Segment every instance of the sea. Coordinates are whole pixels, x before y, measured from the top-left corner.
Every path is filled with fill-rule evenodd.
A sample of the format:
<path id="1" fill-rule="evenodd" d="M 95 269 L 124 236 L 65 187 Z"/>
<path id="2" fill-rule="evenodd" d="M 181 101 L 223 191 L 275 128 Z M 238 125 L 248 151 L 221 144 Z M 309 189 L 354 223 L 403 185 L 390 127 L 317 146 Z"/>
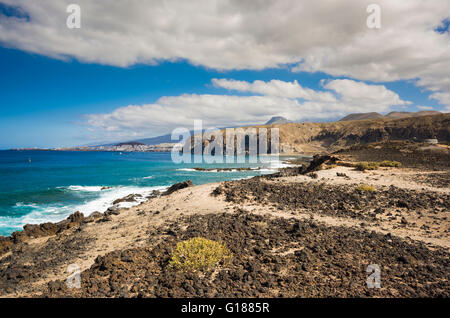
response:
<path id="1" fill-rule="evenodd" d="M 259 175 L 269 174 L 286 165 L 283 160 L 290 157 L 266 157 L 252 164 L 248 156 L 245 163 L 215 163 L 211 164 L 201 163 L 173 163 L 170 153 L 144 152 L 85 152 L 63 151 L 0 151 L 0 235 L 7 236 L 15 231 L 24 229 L 22 225 L 61 221 L 76 211 L 82 212 L 86 216 L 95 211 L 103 212 L 113 205 L 113 201 L 131 194 L 141 194 L 144 198 L 154 190 L 163 190 L 175 183 L 190 179 L 196 185 L 220 181 L 248 178 Z M 235 170 L 227 171 L 196 171 L 196 167 L 209 169 L 247 167 L 253 170 L 239 171 Z M 142 202 L 122 202 L 120 207 L 130 207 Z"/>

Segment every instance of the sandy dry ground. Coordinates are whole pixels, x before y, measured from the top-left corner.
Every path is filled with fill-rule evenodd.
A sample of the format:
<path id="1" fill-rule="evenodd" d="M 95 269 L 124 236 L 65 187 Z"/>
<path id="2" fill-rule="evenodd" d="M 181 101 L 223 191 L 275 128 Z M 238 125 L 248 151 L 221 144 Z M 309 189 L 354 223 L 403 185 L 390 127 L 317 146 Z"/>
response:
<path id="1" fill-rule="evenodd" d="M 31 250 L 38 252 L 50 249 L 58 242 L 78 238 L 83 246 L 75 253 L 68 252 L 64 262 L 46 266 L 30 286 L 25 287 L 20 291 L 2 294 L 7 297 L 29 295 L 30 291 L 37 291 L 51 280 L 64 279 L 69 275 L 66 271 L 68 264 L 77 264 L 82 271 L 89 268 L 97 257 L 116 250 L 143 246 L 151 229 L 173 221 L 181 216 L 229 212 L 234 212 L 237 207 L 255 214 L 299 219 L 308 218 L 314 219 L 328 226 L 343 226 L 364 229 L 427 243 L 429 247 L 438 246 L 450 249 L 450 244 L 448 211 L 444 211 L 445 215 L 437 223 L 434 215 L 419 215 L 398 209 L 388 217 L 386 213 L 378 216 L 376 222 L 364 222 L 358 219 L 315 214 L 314 211 L 301 210 L 295 211 L 278 210 L 275 205 L 251 203 L 239 204 L 226 201 L 223 195 L 216 196 L 210 195 L 220 183 L 214 183 L 182 189 L 170 195 L 158 197 L 131 208 L 121 210 L 119 215 L 111 215 L 107 221 L 82 224 L 80 228 L 67 230 L 55 237 L 34 239 L 27 242 L 22 248 L 24 253 Z M 449 194 L 450 188 L 438 188 L 409 181 L 414 172 L 406 169 L 389 169 L 367 172 L 361 172 L 345 167 L 337 167 L 332 169 L 319 171 L 317 180 L 306 176 L 285 177 L 266 182 L 312 182 L 334 184 L 368 184 L 378 187 L 387 187 L 392 185 L 396 187 L 419 191 L 428 191 Z M 408 226 L 400 225 L 402 218 L 407 220 Z M 10 256 L 10 252 L 0 256 L 0 260 Z M 348 178 L 337 176 L 337 172 L 346 174 Z"/>
<path id="2" fill-rule="evenodd" d="M 377 216 L 377 222 L 362 222 L 357 219 L 318 215 L 309 211 L 287 211 L 279 212 L 276 208 L 258 205 L 248 206 L 242 207 L 255 213 L 263 214 L 269 212 L 276 213 L 277 216 L 311 218 L 332 226 L 342 225 L 352 227 L 358 227 L 384 234 L 388 233 L 403 238 L 409 238 L 433 245 L 450 248 L 450 211 L 444 211 L 439 218 L 433 214 L 413 213 L 404 209 L 393 209 Z M 435 187 L 412 181 L 418 172 L 410 169 L 382 168 L 378 170 L 361 172 L 349 167 L 340 167 L 317 171 L 318 178 L 314 179 L 305 175 L 279 178 L 272 182 L 283 182 L 296 183 L 309 182 L 342 185 L 370 185 L 376 188 L 387 188 L 391 186 L 421 192 L 432 192 L 446 194 L 450 194 L 450 188 Z M 408 225 L 398 226 L 405 219 Z M 437 172 L 421 172 L 421 174 L 433 174 Z M 344 174 L 348 177 L 339 177 L 336 173 Z M 390 212 L 393 216 L 386 217 Z"/>
<path id="3" fill-rule="evenodd" d="M 413 177 L 417 175 L 417 170 L 396 168 L 380 168 L 376 170 L 362 172 L 350 167 L 339 166 L 331 169 L 317 171 L 318 177 L 316 181 L 329 183 L 330 184 L 369 184 L 375 186 L 393 186 L 406 189 L 415 190 L 425 190 L 444 193 L 450 193 L 450 188 L 444 188 L 434 187 L 426 184 L 415 182 Z M 312 179 L 305 175 L 298 175 L 300 176 L 280 178 L 279 180 L 283 180 L 293 182 L 297 182 L 312 181 Z M 338 177 L 336 173 L 345 173 L 349 178 Z M 430 171 L 428 172 L 421 172 L 421 174 L 436 174 L 436 171 Z"/>

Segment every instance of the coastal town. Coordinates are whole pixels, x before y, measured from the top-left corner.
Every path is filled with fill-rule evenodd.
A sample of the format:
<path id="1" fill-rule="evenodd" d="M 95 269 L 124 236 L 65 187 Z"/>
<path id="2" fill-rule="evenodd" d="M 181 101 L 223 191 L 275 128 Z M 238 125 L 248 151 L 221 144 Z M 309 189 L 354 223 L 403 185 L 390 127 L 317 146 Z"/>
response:
<path id="1" fill-rule="evenodd" d="M 116 152 L 171 152 L 174 147 L 181 147 L 176 143 L 164 143 L 153 145 L 149 145 L 141 143 L 135 142 L 128 142 L 126 143 L 121 143 L 113 145 L 87 146 L 70 147 L 48 148 L 19 148 L 11 149 L 17 151 L 31 151 L 35 150 L 46 151 L 44 150 L 53 151 L 93 151 Z"/>

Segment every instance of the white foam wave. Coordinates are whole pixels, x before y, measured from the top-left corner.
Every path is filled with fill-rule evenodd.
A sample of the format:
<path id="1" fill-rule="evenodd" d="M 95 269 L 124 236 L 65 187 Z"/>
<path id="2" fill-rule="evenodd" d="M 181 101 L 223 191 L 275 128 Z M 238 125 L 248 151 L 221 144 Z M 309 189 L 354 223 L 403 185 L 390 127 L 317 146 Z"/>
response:
<path id="1" fill-rule="evenodd" d="M 94 192 L 103 191 L 101 190 L 105 187 L 101 186 L 86 186 L 72 185 L 66 188 L 73 191 L 81 191 L 90 192 Z"/>
<path id="2" fill-rule="evenodd" d="M 147 196 L 151 194 L 154 190 L 166 190 L 167 186 L 157 186 L 153 187 L 117 187 L 111 188 L 106 191 L 100 191 L 97 198 L 78 205 L 71 205 L 55 204 L 41 205 L 33 203 L 27 204 L 20 202 L 16 203 L 15 209 L 27 209 L 28 213 L 19 217 L 9 216 L 0 216 L 0 226 L 3 231 L 0 231 L 0 235 L 8 235 L 15 230 L 21 230 L 25 224 L 38 224 L 48 222 L 58 222 L 66 218 L 71 214 L 77 211 L 81 212 L 86 216 L 96 211 L 101 212 L 105 212 L 109 207 L 113 206 L 113 202 L 118 199 L 125 197 L 131 194 L 140 194 L 141 197 L 136 196 L 136 201 L 130 202 L 123 202 L 117 205 L 121 208 L 128 208 L 139 204 L 145 201 Z M 94 191 L 94 188 L 102 189 L 101 185 L 97 187 L 86 187 Z M 90 191 L 88 190 L 73 190 L 76 191 Z"/>
<path id="3" fill-rule="evenodd" d="M 260 171 L 258 172 L 265 173 L 273 173 L 277 172 L 277 169 L 273 169 L 263 168 L 257 171 Z"/>
<path id="4" fill-rule="evenodd" d="M 223 170 L 222 169 L 222 168 L 213 169 L 209 170 L 198 170 L 191 168 L 181 168 L 176 170 L 181 171 L 197 172 L 206 173 L 227 173 L 238 172 L 255 171 L 259 171 L 263 169 L 259 167 L 254 167 L 256 168 L 250 168 L 250 170 L 241 170 L 241 171 L 236 168 L 237 169 Z"/>
<path id="5" fill-rule="evenodd" d="M 284 162 L 280 160 L 273 160 L 275 161 L 271 161 L 269 167 L 272 169 L 278 169 L 290 167 L 297 166 L 295 165 Z"/>
<path id="6" fill-rule="evenodd" d="M 38 206 L 35 204 L 26 204 L 22 202 L 17 202 L 15 205 L 16 208 L 29 207 L 34 208 Z"/>
<path id="7" fill-rule="evenodd" d="M 163 190 L 168 187 L 160 186 L 158 187 L 122 187 L 114 188 L 107 192 L 102 193 L 99 198 L 74 207 L 75 211 L 80 211 L 86 215 L 90 215 L 91 213 L 96 211 L 101 212 L 105 212 L 108 208 L 112 206 L 114 201 L 121 198 L 125 197 L 131 194 L 138 194 L 142 197 L 136 197 L 136 201 L 132 202 L 123 202 L 118 205 L 122 208 L 131 207 L 139 204 L 146 200 L 146 196 L 150 195 L 152 191 L 157 190 Z"/>

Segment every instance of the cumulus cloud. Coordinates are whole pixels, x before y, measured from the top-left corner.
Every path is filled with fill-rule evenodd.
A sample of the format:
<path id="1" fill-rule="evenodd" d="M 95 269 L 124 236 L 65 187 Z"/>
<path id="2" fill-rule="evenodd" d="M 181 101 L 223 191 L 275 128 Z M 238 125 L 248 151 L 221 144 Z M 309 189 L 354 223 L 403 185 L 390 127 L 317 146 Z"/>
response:
<path id="1" fill-rule="evenodd" d="M 242 92 L 248 92 L 271 96 L 294 98 L 326 102 L 335 102 L 336 100 L 335 96 L 328 92 L 315 91 L 309 88 L 302 87 L 296 80 L 293 82 L 287 82 L 279 80 L 272 80 L 268 82 L 257 80 L 251 83 L 250 82 L 224 79 L 213 79 L 212 82 L 214 86 Z"/>
<path id="2" fill-rule="evenodd" d="M 432 110 L 433 110 L 433 107 L 431 106 L 417 105 L 416 108 L 423 111 Z"/>
<path id="3" fill-rule="evenodd" d="M 411 102 L 401 100 L 399 96 L 394 92 L 388 89 L 383 85 L 371 85 L 361 82 L 345 79 L 339 79 L 337 80 L 332 80 L 323 85 L 323 87 L 332 90 L 338 94 L 339 94 L 341 103 L 349 105 L 360 105 L 365 108 L 367 107 L 376 108 L 380 111 L 384 111 L 393 105 L 398 105 L 411 104 Z"/>
<path id="4" fill-rule="evenodd" d="M 179 96 L 162 97 L 153 104 L 139 105 L 134 105 L 118 108 L 114 112 L 106 114 L 91 114 L 87 116 L 87 123 L 97 134 L 101 134 L 102 138 L 117 138 L 142 137 L 150 135 L 165 134 L 177 127 L 184 127 L 191 129 L 195 119 L 202 119 L 206 127 L 218 127 L 251 125 L 264 123 L 273 116 L 283 116 L 292 120 L 297 121 L 304 119 L 320 119 L 335 118 L 352 112 L 387 111 L 393 106 L 407 104 L 399 96 L 382 85 L 371 85 L 351 80 L 334 80 L 323 83 L 323 90 L 314 90 L 302 87 L 297 81 L 287 82 L 278 80 L 249 82 L 226 79 L 213 79 L 214 86 L 234 91 L 259 94 L 248 96 L 203 94 L 205 95 L 187 94 Z"/>
<path id="5" fill-rule="evenodd" d="M 142 137 L 149 135 L 168 134 L 173 128 L 182 127 L 192 129 L 193 122 L 197 119 L 203 120 L 204 125 L 210 127 L 221 127 L 233 125 L 238 126 L 265 122 L 271 117 L 275 115 L 290 116 L 299 110 L 300 104 L 295 100 L 281 97 L 253 96 L 206 95 L 186 94 L 181 96 L 163 97 L 153 104 L 139 105 L 132 105 L 119 108 L 108 114 L 93 114 L 87 115 L 87 124 L 95 129 L 95 133 L 102 134 L 102 138 L 110 138 L 127 137 L 130 133 Z M 315 110 L 305 109 L 305 113 L 311 114 Z"/>
<path id="6" fill-rule="evenodd" d="M 0 0 L 4 4 L 19 7 L 30 18 L 0 16 L 0 41 L 9 46 L 57 58 L 73 57 L 81 61 L 119 66 L 127 66 L 139 63 L 157 63 L 162 60 L 185 59 L 194 64 L 216 69 L 261 69 L 293 64 L 293 71 L 323 72 L 333 75 L 373 81 L 415 80 L 418 85 L 435 93 L 434 98 L 444 105 L 449 105 L 448 96 L 450 92 L 450 36 L 448 31 L 436 32 L 437 28 L 450 13 L 450 1 L 409 0 L 405 1 L 377 0 L 382 10 L 381 29 L 369 29 L 366 25 L 367 14 L 366 7 L 373 1 L 357 0 L 302 0 L 269 0 L 265 1 L 243 0 L 214 1 L 206 0 L 176 1 L 172 0 L 150 1 L 135 0 L 107 1 L 77 0 L 82 10 L 82 28 L 73 30 L 66 28 L 66 7 L 71 1 L 51 0 Z M 298 94 L 309 94 L 296 88 Z"/>
<path id="7" fill-rule="evenodd" d="M 430 98 L 438 100 L 441 104 L 446 105 L 447 105 L 447 109 L 450 109 L 450 92 L 437 92 L 430 95 Z"/>

